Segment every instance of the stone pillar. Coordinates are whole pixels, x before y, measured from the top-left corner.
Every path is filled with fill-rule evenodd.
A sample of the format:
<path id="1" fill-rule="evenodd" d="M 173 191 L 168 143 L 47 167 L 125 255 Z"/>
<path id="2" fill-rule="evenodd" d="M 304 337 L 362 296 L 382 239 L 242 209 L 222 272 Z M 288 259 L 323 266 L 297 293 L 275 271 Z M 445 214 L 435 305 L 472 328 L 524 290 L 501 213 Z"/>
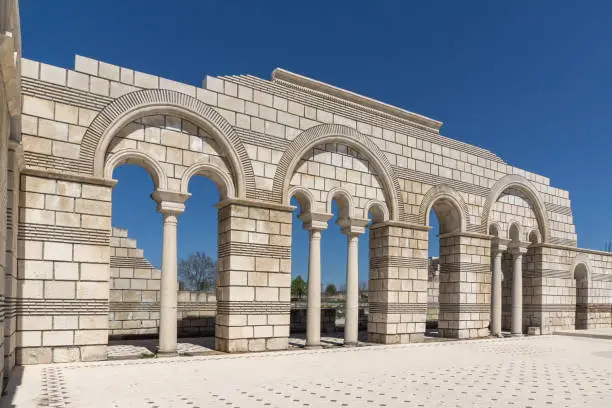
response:
<path id="1" fill-rule="evenodd" d="M 522 328 L 523 324 L 523 286 L 522 282 L 523 278 L 522 264 L 523 254 L 527 252 L 526 248 L 514 247 L 511 251 L 513 258 L 513 271 L 512 294 L 512 317 L 511 334 L 514 336 L 522 336 L 523 332 Z"/>
<path id="2" fill-rule="evenodd" d="M 219 233 L 217 271 L 217 313 L 215 334 L 217 350 L 228 352 L 258 351 L 287 349 L 290 321 L 291 237 L 292 215 L 293 207 L 243 199 L 224 200 L 218 204 Z"/>
<path id="3" fill-rule="evenodd" d="M 356 345 L 358 340 L 358 323 L 359 301 L 358 274 L 358 235 L 351 233 L 347 233 L 347 242 L 348 246 L 347 253 L 347 267 L 346 286 L 345 311 L 344 345 L 349 346 Z"/>
<path id="4" fill-rule="evenodd" d="M 498 243 L 493 246 L 492 253 L 493 258 L 492 289 L 492 301 L 491 330 L 491 335 L 498 337 L 502 337 L 502 281 L 503 277 L 502 266 L 502 254 L 508 248 L 504 245 Z"/>
<path id="5" fill-rule="evenodd" d="M 424 338 L 427 304 L 427 283 L 428 227 L 396 222 L 385 222 L 370 226 L 370 254 L 368 298 L 369 304 L 368 329 L 368 341 L 378 343 L 389 344 L 419 342 Z"/>
<path id="6" fill-rule="evenodd" d="M 491 236 L 473 233 L 440 234 L 440 290 L 439 301 L 440 305 L 439 324 L 440 337 L 457 338 L 474 338 L 485 337 L 489 335 L 489 330 L 491 307 L 491 266 L 490 262 Z"/>
<path id="7" fill-rule="evenodd" d="M 184 211 L 184 203 L 189 195 L 158 190 L 151 197 L 158 202 L 158 212 L 162 213 L 163 221 L 162 258 L 160 298 L 160 321 L 158 354 L 164 356 L 177 355 L 177 293 L 178 289 L 177 276 L 177 216 Z"/>

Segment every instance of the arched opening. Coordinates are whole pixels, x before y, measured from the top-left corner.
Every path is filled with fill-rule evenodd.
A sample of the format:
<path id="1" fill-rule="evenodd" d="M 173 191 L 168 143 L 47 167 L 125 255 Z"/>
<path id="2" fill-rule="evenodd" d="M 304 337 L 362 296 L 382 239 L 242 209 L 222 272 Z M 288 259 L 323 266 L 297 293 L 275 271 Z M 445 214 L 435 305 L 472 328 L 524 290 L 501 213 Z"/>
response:
<path id="1" fill-rule="evenodd" d="M 159 326 L 160 279 L 162 223 L 156 209 L 156 203 L 149 197 L 159 182 L 155 174 L 149 172 L 135 161 L 128 160 L 124 162 L 137 164 L 119 164 L 114 168 L 110 168 L 112 178 L 118 181 L 112 192 L 111 203 L 112 203 L 110 252 L 109 309 L 109 340 L 108 355 L 109 359 L 124 358 L 131 358 L 155 354 Z"/>
<path id="2" fill-rule="evenodd" d="M 588 272 L 586 265 L 584 263 L 580 263 L 574 267 L 573 277 L 575 281 L 575 326 L 575 330 L 584 330 L 588 329 L 588 299 L 589 295 Z"/>
<path id="3" fill-rule="evenodd" d="M 199 353 L 215 349 L 216 307 L 216 288 L 219 277 L 217 273 L 218 245 L 218 211 L 215 205 L 224 198 L 226 191 L 233 188 L 231 184 L 227 185 L 209 177 L 209 173 L 195 172 L 186 179 L 186 191 L 192 195 L 185 203 L 185 211 L 178 217 L 177 234 L 177 273 L 178 283 L 177 306 L 177 333 L 179 352 L 181 348 L 195 350 Z"/>
<path id="4" fill-rule="evenodd" d="M 460 251 L 459 241 L 456 234 L 461 232 L 464 221 L 462 213 L 455 201 L 449 197 L 441 196 L 432 203 L 427 215 L 427 224 L 430 228 L 428 243 L 428 274 L 426 328 L 426 336 L 439 337 L 458 337 L 458 332 L 460 328 L 457 306 L 459 302 L 460 290 L 459 283 L 461 279 L 458 262 Z"/>

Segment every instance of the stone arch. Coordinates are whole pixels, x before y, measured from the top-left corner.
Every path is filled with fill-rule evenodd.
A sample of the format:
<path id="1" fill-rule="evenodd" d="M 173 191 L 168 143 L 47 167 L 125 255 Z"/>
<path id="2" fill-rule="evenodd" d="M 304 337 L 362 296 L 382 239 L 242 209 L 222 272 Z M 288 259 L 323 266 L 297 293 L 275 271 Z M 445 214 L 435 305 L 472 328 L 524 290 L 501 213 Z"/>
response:
<path id="1" fill-rule="evenodd" d="M 389 219 L 389 214 L 388 207 L 384 203 L 377 200 L 371 200 L 367 201 L 364 207 L 363 212 L 363 219 L 369 219 L 369 213 L 372 212 L 372 223 L 374 224 L 390 220 Z"/>
<path id="2" fill-rule="evenodd" d="M 358 150 L 370 159 L 375 168 L 376 172 L 382 183 L 382 187 L 387 199 L 390 210 L 390 216 L 392 220 L 399 220 L 405 217 L 400 188 L 398 180 L 390 163 L 385 154 L 366 136 L 354 129 L 346 126 L 335 124 L 320 124 L 312 127 L 303 132 L 290 143 L 280 160 L 276 171 L 273 183 L 273 193 L 279 200 L 286 200 L 291 178 L 300 160 L 309 149 L 324 143 L 342 143 Z M 282 202 L 287 205 L 287 200 Z"/>
<path id="3" fill-rule="evenodd" d="M 489 226 L 488 230 L 488 234 L 497 238 L 501 238 L 501 234 L 502 230 L 501 226 L 496 222 L 492 222 Z"/>
<path id="4" fill-rule="evenodd" d="M 135 149 L 123 149 L 110 155 L 104 164 L 103 177 L 107 179 L 112 179 L 112 174 L 115 168 L 123 164 L 132 164 L 137 165 L 145 169 L 153 179 L 155 190 L 167 190 L 167 176 L 161 165 L 156 160 L 146 153 Z"/>
<path id="5" fill-rule="evenodd" d="M 448 185 L 443 184 L 431 188 L 423 197 L 419 210 L 419 222 L 428 227 L 430 210 L 433 208 L 437 215 L 440 216 L 434 207 L 440 203 L 449 203 L 450 207 L 454 207 L 456 212 L 453 216 L 457 218 L 458 224 L 458 232 L 465 232 L 466 228 L 468 213 L 468 208 L 462 196 L 458 192 Z"/>
<path id="6" fill-rule="evenodd" d="M 532 244 L 537 244 L 541 242 L 541 235 L 539 231 L 540 230 L 534 229 L 530 231 L 528 235 L 528 241 Z"/>
<path id="7" fill-rule="evenodd" d="M 188 186 L 191 178 L 196 175 L 200 175 L 209 178 L 217 187 L 219 191 L 221 200 L 228 198 L 235 198 L 236 196 L 234 184 L 232 178 L 224 169 L 217 165 L 207 162 L 200 162 L 192 165 L 183 173 L 181 180 L 181 193 L 188 194 Z"/>
<path id="8" fill-rule="evenodd" d="M 509 225 L 507 233 L 507 239 L 511 241 L 518 242 L 520 242 L 522 237 L 523 237 L 523 229 L 521 225 L 518 221 L 514 220 L 510 220 L 508 224 Z"/>
<path id="9" fill-rule="evenodd" d="M 288 195 L 287 202 L 290 202 L 291 198 L 295 197 L 298 202 L 300 206 L 300 213 L 305 214 L 310 213 L 316 211 L 316 201 L 311 191 L 304 187 L 298 186 L 294 186 L 289 190 Z"/>
<path id="10" fill-rule="evenodd" d="M 241 198 L 248 197 L 252 198 L 256 196 L 254 175 L 249 157 L 238 135 L 230 124 L 216 111 L 201 101 L 183 93 L 165 89 L 145 89 L 126 94 L 116 99 L 99 112 L 88 128 L 81 142 L 79 161 L 83 170 L 89 172 L 95 176 L 102 177 L 105 157 L 110 142 L 121 128 L 139 117 L 158 114 L 173 114 L 194 123 L 209 132 L 222 147 L 231 165 L 234 174 L 237 196 Z"/>
<path id="11" fill-rule="evenodd" d="M 586 274 L 586 278 L 590 283 L 592 274 L 592 269 L 591 262 L 587 254 L 579 253 L 575 257 L 569 270 L 569 279 L 577 279 L 576 275 L 577 269 L 582 265 Z"/>
<path id="12" fill-rule="evenodd" d="M 483 209 L 483 213 L 481 227 L 482 231 L 487 231 L 491 212 L 495 203 L 503 192 L 509 188 L 515 188 L 526 194 L 531 201 L 541 232 L 542 242 L 548 242 L 550 235 L 550 229 L 548 217 L 544 203 L 536 189 L 528 180 L 521 176 L 517 175 L 507 175 L 496 182 L 492 188 L 485 202 Z"/>
<path id="13" fill-rule="evenodd" d="M 345 219 L 354 217 L 355 210 L 353 197 L 351 195 L 346 189 L 340 187 L 336 187 L 329 191 L 327 196 L 326 203 L 326 212 L 330 214 L 332 213 L 332 203 L 335 199 L 338 204 L 338 211 L 339 209 L 338 219 Z"/>

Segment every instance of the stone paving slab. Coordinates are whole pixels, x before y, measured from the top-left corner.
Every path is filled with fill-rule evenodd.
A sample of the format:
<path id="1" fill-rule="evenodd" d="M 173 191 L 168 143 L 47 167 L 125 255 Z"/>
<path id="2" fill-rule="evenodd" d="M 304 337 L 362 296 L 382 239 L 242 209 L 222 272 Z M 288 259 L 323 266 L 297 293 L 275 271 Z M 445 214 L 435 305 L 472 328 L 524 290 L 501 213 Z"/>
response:
<path id="1" fill-rule="evenodd" d="M 555 332 L 556 335 L 573 336 L 580 337 L 595 338 L 612 340 L 612 328 L 601 328 L 597 329 L 577 330 L 561 331 Z"/>
<path id="2" fill-rule="evenodd" d="M 56 407 L 123 408 L 283 407 L 496 407 L 503 406 L 528 407 L 610 407 L 612 399 L 612 342 L 598 339 L 558 336 L 426 343 L 394 346 L 382 346 L 203 356 L 28 366 L 12 377 L 8 395 L 3 402 L 2 408 Z"/>

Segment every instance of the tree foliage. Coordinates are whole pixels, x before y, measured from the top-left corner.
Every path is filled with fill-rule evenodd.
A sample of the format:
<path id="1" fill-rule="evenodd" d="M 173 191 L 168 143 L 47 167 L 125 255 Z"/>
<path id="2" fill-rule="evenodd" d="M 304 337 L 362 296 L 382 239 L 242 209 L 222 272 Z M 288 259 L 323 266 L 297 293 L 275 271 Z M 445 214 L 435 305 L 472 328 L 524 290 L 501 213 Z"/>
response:
<path id="1" fill-rule="evenodd" d="M 337 291 L 338 292 L 336 287 L 335 284 L 328 284 L 325 289 L 325 294 L 328 296 L 333 296 L 337 295 Z"/>
<path id="2" fill-rule="evenodd" d="M 306 294 L 307 290 L 307 285 L 306 283 L 300 275 L 299 275 L 291 281 L 291 293 L 293 297 L 296 297 L 300 299 Z"/>
<path id="3" fill-rule="evenodd" d="M 189 255 L 187 259 L 181 259 L 178 264 L 178 275 L 179 281 L 183 283 L 184 290 L 199 291 L 208 291 L 215 288 L 216 276 L 216 261 L 214 260 L 203 252 L 196 252 Z"/>

